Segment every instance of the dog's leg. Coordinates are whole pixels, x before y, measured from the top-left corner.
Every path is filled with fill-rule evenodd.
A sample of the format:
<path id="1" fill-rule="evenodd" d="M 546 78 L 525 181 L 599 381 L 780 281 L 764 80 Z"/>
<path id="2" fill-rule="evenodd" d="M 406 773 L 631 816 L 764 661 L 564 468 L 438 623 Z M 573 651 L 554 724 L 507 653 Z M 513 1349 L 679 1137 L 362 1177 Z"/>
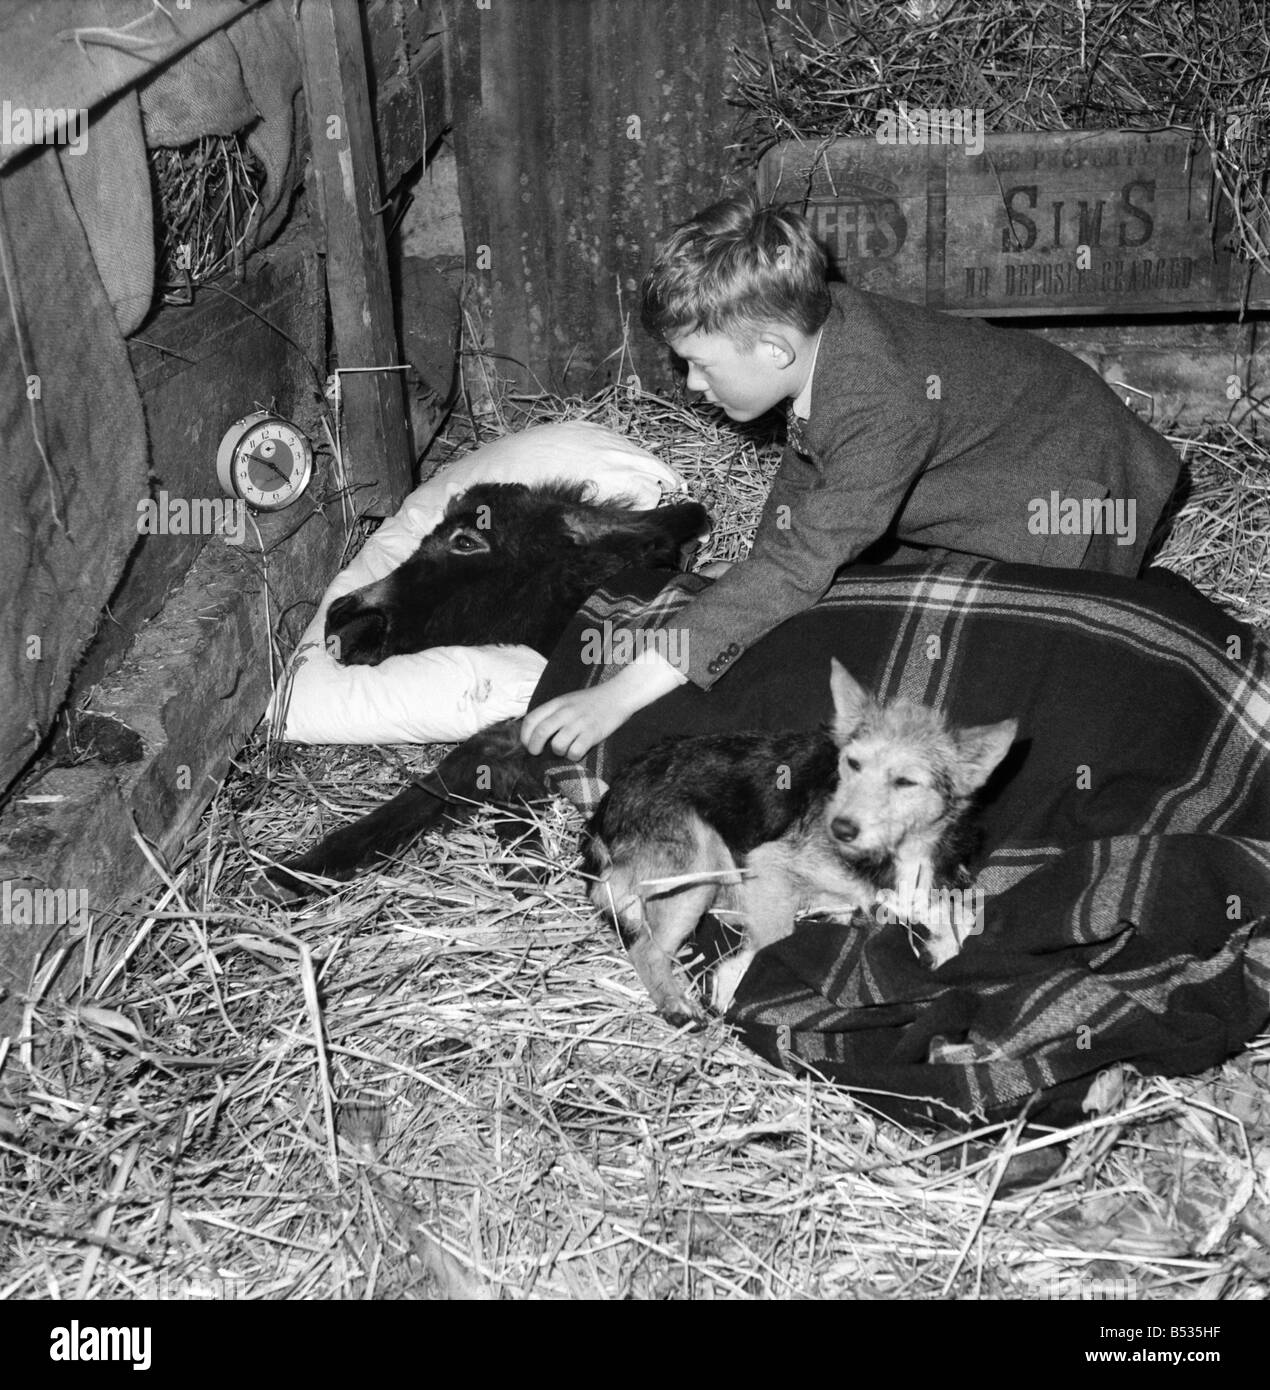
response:
<path id="1" fill-rule="evenodd" d="M 743 881 L 737 892 L 739 907 L 745 921 L 747 946 L 752 954 L 763 947 L 791 935 L 799 906 L 799 890 L 792 868 L 792 852 L 786 841 L 778 840 L 759 845 L 746 856 Z"/>
<path id="2" fill-rule="evenodd" d="M 791 871 L 791 850 L 784 841 L 773 841 L 757 847 L 746 856 L 743 881 L 733 892 L 745 926 L 745 940 L 742 948 L 714 968 L 711 995 L 712 1006 L 719 1012 L 726 1012 L 742 979 L 759 949 L 792 935 L 798 904 L 798 889 Z"/>
<path id="3" fill-rule="evenodd" d="M 708 882 L 646 899 L 644 903 L 645 921 L 643 929 L 633 941 L 628 942 L 628 954 L 659 1012 L 675 1026 L 704 1019 L 704 1011 L 699 1002 L 685 991 L 677 975 L 675 963 L 679 950 L 695 930 L 703 915 L 710 910 L 718 894 L 717 885 Z"/>
<path id="4" fill-rule="evenodd" d="M 682 821 L 683 840 L 672 844 L 649 843 L 636 838 L 613 848 L 597 833 L 589 844 L 586 858 L 594 877 L 589 893 L 592 903 L 616 920 L 632 962 L 661 1014 L 678 1025 L 704 1017 L 701 1005 L 687 995 L 675 973 L 677 954 L 730 881 L 738 877 L 737 867 L 721 836 L 689 812 Z"/>
<path id="5" fill-rule="evenodd" d="M 937 968 L 960 953 L 966 935 L 975 929 L 974 913 L 967 914 L 962 902 L 962 893 L 938 878 L 929 852 L 914 854 L 911 850 L 896 857 L 896 887 L 893 897 L 894 910 L 901 921 L 924 928 L 925 938 L 922 944 L 922 955 L 931 969 Z"/>
<path id="6" fill-rule="evenodd" d="M 932 891 L 930 907 L 925 923 L 928 934 L 925 950 L 930 968 L 937 968 L 960 953 L 969 937 L 977 933 L 981 928 L 975 909 L 964 902 L 969 889 L 945 885 Z"/>
<path id="7" fill-rule="evenodd" d="M 703 1017 L 701 1007 L 685 992 L 676 976 L 675 962 L 678 952 L 718 896 L 719 888 L 714 882 L 689 884 L 657 895 L 641 891 L 639 879 L 649 872 L 650 860 L 642 858 L 637 867 L 616 864 L 588 890 L 591 901 L 615 921 L 631 961 L 659 1012 L 677 1027 Z"/>

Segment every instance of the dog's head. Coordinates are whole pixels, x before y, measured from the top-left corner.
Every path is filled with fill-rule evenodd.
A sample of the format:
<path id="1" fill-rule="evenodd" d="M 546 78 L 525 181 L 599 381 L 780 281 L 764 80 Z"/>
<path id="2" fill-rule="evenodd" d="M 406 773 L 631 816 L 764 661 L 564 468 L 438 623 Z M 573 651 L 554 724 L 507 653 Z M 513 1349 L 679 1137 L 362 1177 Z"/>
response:
<path id="1" fill-rule="evenodd" d="M 935 847 L 1008 752 L 1017 732 L 1016 720 L 952 731 L 940 713 L 910 701 L 900 700 L 883 705 L 859 684 L 835 658 L 831 667 L 831 685 L 835 714 L 833 732 L 839 750 L 837 787 L 826 808 L 826 824 L 839 853 L 865 870 L 887 864 L 902 848 Z"/>

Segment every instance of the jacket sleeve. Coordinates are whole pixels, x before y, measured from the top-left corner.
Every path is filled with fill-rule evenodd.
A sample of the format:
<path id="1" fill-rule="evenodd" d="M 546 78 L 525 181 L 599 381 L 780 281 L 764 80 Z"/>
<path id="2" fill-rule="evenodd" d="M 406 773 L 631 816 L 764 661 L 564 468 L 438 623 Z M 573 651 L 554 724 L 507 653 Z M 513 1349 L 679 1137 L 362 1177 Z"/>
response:
<path id="1" fill-rule="evenodd" d="M 896 414 L 894 402 L 880 399 L 839 418 L 838 426 L 814 436 L 816 460 L 786 448 L 764 509 L 749 558 L 738 563 L 674 619 L 685 633 L 689 680 L 707 690 L 753 643 L 784 620 L 810 607 L 826 592 L 837 569 L 852 560 L 889 530 L 930 453 L 925 422 L 916 415 L 908 424 Z"/>

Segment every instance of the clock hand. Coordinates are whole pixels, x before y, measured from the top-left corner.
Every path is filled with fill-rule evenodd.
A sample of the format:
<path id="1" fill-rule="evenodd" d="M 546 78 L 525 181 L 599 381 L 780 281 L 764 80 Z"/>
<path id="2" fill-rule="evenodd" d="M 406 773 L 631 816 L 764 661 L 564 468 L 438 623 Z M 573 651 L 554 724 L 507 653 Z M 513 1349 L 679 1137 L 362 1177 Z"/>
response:
<path id="1" fill-rule="evenodd" d="M 289 479 L 291 472 L 290 468 L 285 469 L 275 462 L 272 456 L 266 456 L 258 453 L 252 456 L 255 461 L 263 464 L 270 469 L 283 481 Z"/>

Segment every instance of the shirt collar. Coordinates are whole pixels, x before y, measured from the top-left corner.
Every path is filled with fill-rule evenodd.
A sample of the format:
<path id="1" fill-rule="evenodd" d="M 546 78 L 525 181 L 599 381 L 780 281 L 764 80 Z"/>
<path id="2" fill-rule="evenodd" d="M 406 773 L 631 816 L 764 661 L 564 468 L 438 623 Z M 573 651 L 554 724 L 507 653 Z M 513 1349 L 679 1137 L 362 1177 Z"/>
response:
<path id="1" fill-rule="evenodd" d="M 818 331 L 813 351 L 811 368 L 804 386 L 792 403 L 791 409 L 793 414 L 802 421 L 810 418 L 812 389 L 819 348 L 824 329 Z"/>

